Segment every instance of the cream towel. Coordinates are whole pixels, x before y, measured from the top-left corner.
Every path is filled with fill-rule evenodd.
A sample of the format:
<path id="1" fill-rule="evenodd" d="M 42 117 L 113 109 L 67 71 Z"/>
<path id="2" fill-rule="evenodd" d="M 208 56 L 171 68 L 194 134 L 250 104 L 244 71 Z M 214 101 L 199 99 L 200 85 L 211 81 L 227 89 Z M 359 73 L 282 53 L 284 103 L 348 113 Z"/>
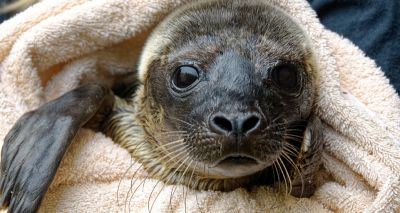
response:
<path id="1" fill-rule="evenodd" d="M 320 96 L 316 107 L 319 117 L 323 120 L 325 150 L 323 156 L 324 167 L 334 179 L 322 185 L 310 199 L 299 199 L 283 196 L 266 187 L 255 187 L 250 191 L 239 189 L 227 193 L 190 190 L 182 186 L 166 186 L 156 180 L 148 178 L 139 165 L 132 161 L 128 153 L 103 135 L 87 130 L 81 130 L 65 157 L 59 170 L 42 204 L 41 212 L 148 212 L 150 208 L 154 212 L 325 212 L 333 211 L 348 212 L 400 212 L 400 99 L 377 66 L 350 42 L 323 28 L 313 11 L 305 0 L 295 0 L 287 1 L 271 0 L 272 3 L 282 8 L 304 27 L 313 41 L 322 79 L 319 90 Z M 191 0 L 43 0 L 0 26 L 0 135 L 1 141 L 14 123 L 24 112 L 31 110 L 88 80 L 104 79 L 125 73 L 135 71 L 138 54 L 150 29 L 174 8 Z"/>

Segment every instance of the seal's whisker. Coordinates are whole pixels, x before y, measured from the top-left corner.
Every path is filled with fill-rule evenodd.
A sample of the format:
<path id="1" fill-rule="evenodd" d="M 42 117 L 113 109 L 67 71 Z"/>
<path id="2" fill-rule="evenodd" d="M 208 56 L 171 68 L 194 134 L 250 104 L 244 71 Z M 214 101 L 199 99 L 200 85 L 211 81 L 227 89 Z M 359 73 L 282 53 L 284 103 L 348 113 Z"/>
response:
<path id="1" fill-rule="evenodd" d="M 287 156 L 283 156 L 284 158 L 290 162 L 292 162 L 290 163 L 294 166 L 293 167 L 297 173 L 299 178 L 300 178 L 302 189 L 303 191 L 304 184 L 303 171 L 302 173 L 301 168 L 298 167 L 300 166 L 294 165 L 294 162 Z M 295 177 L 296 176 L 292 177 L 295 178 Z"/>
<path id="2" fill-rule="evenodd" d="M 126 205 L 128 198 L 128 196 L 132 189 L 134 183 L 133 182 L 133 177 L 134 179 L 138 171 L 140 171 L 143 166 L 143 164 L 141 164 L 136 170 L 134 173 L 130 182 L 130 187 L 125 197 L 125 201 L 124 208 L 126 211 Z M 138 148 L 142 146 L 144 144 L 140 144 L 136 146 Z"/>
<path id="3" fill-rule="evenodd" d="M 184 198 L 184 212 L 186 213 L 187 212 L 187 208 L 186 197 L 187 189 L 185 185 L 181 185 L 182 187 Z"/>
<path id="4" fill-rule="evenodd" d="M 277 161 L 274 161 L 274 163 L 272 165 L 274 169 L 275 173 L 276 171 L 276 176 L 278 180 L 278 188 L 279 192 L 281 190 L 280 185 L 281 182 L 280 177 L 280 173 L 277 167 Z M 275 182 L 274 183 L 275 185 Z"/>
<path id="5" fill-rule="evenodd" d="M 167 144 L 182 142 L 184 139 L 184 137 L 179 137 L 181 138 L 177 138 L 173 140 L 166 140 L 163 138 L 164 140 L 161 141 L 157 140 L 157 145 L 158 147 L 163 146 L 167 146 Z"/>
<path id="6" fill-rule="evenodd" d="M 289 124 L 285 122 L 278 122 L 276 123 L 271 123 L 271 124 L 266 127 L 268 128 L 275 128 L 285 126 Z"/>
<path id="7" fill-rule="evenodd" d="M 196 169 L 199 162 L 197 160 L 192 170 L 192 172 L 189 178 L 189 182 L 187 183 L 191 184 L 192 182 L 191 183 L 195 170 Z"/>
<path id="8" fill-rule="evenodd" d="M 143 165 L 142 165 L 135 171 L 134 175 L 131 180 L 131 183 L 130 189 L 128 191 L 126 195 L 124 207 L 126 213 L 126 208 L 128 203 L 129 205 L 128 200 L 129 194 L 132 190 L 133 189 L 133 185 L 134 185 L 137 179 L 138 178 L 135 178 L 137 172 L 141 169 Z M 128 207 L 128 210 L 130 210 L 130 204 Z M 134 179 L 136 180 L 132 181 Z M 130 200 L 129 201 L 130 203 Z"/>
<path id="9" fill-rule="evenodd" d="M 294 145 L 288 143 L 287 142 L 284 146 L 285 151 L 289 154 L 287 155 L 297 158 L 301 157 L 300 156 L 300 152 L 301 152 L 300 148 L 294 146 Z"/>
<path id="10" fill-rule="evenodd" d="M 286 190 L 286 193 L 289 194 L 290 194 L 290 193 L 292 190 L 292 184 L 291 180 L 290 175 L 286 167 L 286 166 L 282 160 L 282 159 L 280 156 L 278 159 L 281 163 L 283 168 L 286 175 L 286 179 L 287 179 L 289 186 L 288 184 L 289 188 L 289 191 Z"/>
<path id="11" fill-rule="evenodd" d="M 131 162 L 130 165 L 124 173 L 119 182 L 117 189 L 117 204 L 119 204 L 119 193 L 120 185 L 123 179 L 126 175 L 128 172 L 136 162 L 133 161 L 133 158 L 130 158 Z M 142 146 L 142 144 L 138 144 L 138 145 L 133 146 L 136 148 L 137 148 L 141 146 Z"/>
<path id="12" fill-rule="evenodd" d="M 165 182 L 168 184 L 170 184 L 170 182 L 174 176 L 175 173 L 176 175 L 176 173 L 185 162 L 189 157 L 190 159 L 190 152 L 188 152 L 188 153 L 175 162 L 170 168 L 174 168 L 175 167 L 179 164 L 179 166 L 172 172 L 167 176 L 168 178 Z M 170 159 L 167 163 L 171 162 Z M 183 160 L 184 159 L 186 160 Z"/>
<path id="13" fill-rule="evenodd" d="M 186 156 L 182 157 L 181 159 L 171 166 L 171 168 L 175 167 L 179 162 L 182 161 L 182 162 L 181 165 L 177 167 L 174 171 L 174 172 L 168 174 L 168 179 L 164 181 L 167 186 L 167 184 L 171 184 L 170 182 L 174 176 L 176 172 L 179 168 L 186 160 L 182 160 L 184 158 L 186 157 L 187 159 L 189 156 L 189 152 Z M 177 185 L 175 185 L 172 190 L 171 193 L 170 198 L 169 205 L 171 205 L 173 194 L 174 193 L 176 189 L 175 186 Z"/>
<path id="14" fill-rule="evenodd" d="M 300 169 L 295 163 L 289 156 L 286 152 L 282 152 L 282 156 L 288 163 L 292 165 L 293 168 L 298 174 L 300 176 L 302 175 L 302 171 L 301 173 Z"/>
<path id="15" fill-rule="evenodd" d="M 288 155 L 289 156 L 298 157 L 299 153 L 299 151 L 292 145 L 288 143 L 285 143 L 283 147 L 283 151 L 287 153 Z"/>
<path id="16" fill-rule="evenodd" d="M 192 185 L 189 186 L 192 187 L 197 184 L 194 184 L 193 185 L 192 180 L 194 173 L 195 169 L 193 169 L 192 172 L 191 176 L 190 174 L 189 182 L 187 183 L 192 184 Z M 198 209 L 201 210 L 199 203 L 199 201 L 197 197 L 197 193 L 195 193 L 196 203 Z M 196 161 L 196 163 L 193 168 L 197 168 L 197 166 L 199 163 L 199 161 Z M 196 157 L 198 157 L 197 155 Z"/>
<path id="17" fill-rule="evenodd" d="M 289 133 L 287 133 L 286 132 L 285 137 L 288 137 L 289 139 L 289 137 L 293 139 L 297 139 L 302 141 L 303 140 L 303 136 L 301 135 L 297 135 Z"/>
<path id="18" fill-rule="evenodd" d="M 189 157 L 188 157 L 183 161 L 182 161 L 181 165 L 178 165 L 180 166 L 176 169 L 175 170 L 172 174 L 174 174 L 177 172 L 177 171 L 181 166 L 185 162 L 189 159 L 191 158 Z M 182 179 L 184 176 L 184 174 L 185 173 L 188 167 L 187 165 L 187 168 L 186 167 L 185 172 L 183 173 L 179 179 L 178 183 L 180 183 Z M 175 192 L 176 188 L 171 192 L 170 198 L 170 202 L 171 204 L 171 200 Z M 169 178 L 168 182 L 170 181 L 173 176 L 174 175 L 171 175 Z M 189 156 L 188 154 L 187 156 Z"/>
<path id="19" fill-rule="evenodd" d="M 162 181 L 158 180 L 156 184 L 154 186 L 151 192 L 150 193 L 147 203 L 147 206 L 149 213 L 153 212 L 152 211 L 153 206 L 162 190 L 164 189 L 165 185 L 165 183 L 162 187 L 157 194 L 154 200 L 152 205 L 151 206 L 150 208 L 150 201 L 153 193 L 158 184 Z"/>
<path id="20" fill-rule="evenodd" d="M 192 179 L 194 174 L 195 169 L 193 169 L 189 179 L 189 182 L 187 183 L 191 184 L 192 183 Z M 196 202 L 198 209 L 200 209 L 198 200 L 197 195 L 197 193 L 195 193 Z M 196 163 L 194 166 L 194 168 L 197 168 L 198 162 L 197 160 Z M 193 185 L 195 185 L 194 183 Z"/>
<path id="21" fill-rule="evenodd" d="M 294 162 L 285 151 L 284 149 L 281 154 L 282 157 L 285 158 L 286 161 L 290 164 L 292 165 L 290 166 L 292 166 L 296 169 L 297 167 Z"/>
<path id="22" fill-rule="evenodd" d="M 133 160 L 133 158 L 130 158 L 130 165 L 124 173 L 122 177 L 120 179 L 118 184 L 116 196 L 117 196 L 117 205 L 119 205 L 119 194 L 120 186 L 122 182 L 122 181 L 125 177 L 130 169 L 132 168 L 135 163 Z"/>
<path id="23" fill-rule="evenodd" d="M 289 140 L 296 143 L 301 143 L 304 141 L 302 139 L 298 138 L 294 138 L 290 136 L 285 136 L 285 139 L 288 140 Z"/>
<path id="24" fill-rule="evenodd" d="M 291 132 L 296 133 L 297 136 L 303 135 L 304 129 L 304 124 L 299 124 L 297 129 L 296 126 L 290 125 L 292 126 L 287 127 L 286 130 L 288 133 L 288 135 L 290 131 Z M 300 135 L 297 135 L 298 134 Z"/>
<path id="25" fill-rule="evenodd" d="M 193 162 L 193 158 L 189 155 L 191 154 L 189 152 L 186 156 L 185 160 L 182 160 L 180 165 L 176 168 L 174 172 L 173 172 L 174 174 L 178 172 L 181 167 L 182 166 L 186 165 L 186 167 L 184 171 L 182 171 L 184 172 L 180 174 L 181 178 L 180 176 L 178 183 L 182 183 L 182 179 L 183 179 L 186 172 L 189 167 L 187 164 L 187 161 L 190 160 L 191 160 L 190 163 Z"/>
<path id="26" fill-rule="evenodd" d="M 143 188 L 145 185 L 145 180 L 146 182 L 147 178 L 149 178 L 149 177 L 148 173 L 142 180 L 132 193 L 129 199 L 128 205 L 129 207 L 129 213 L 130 211 L 131 201 L 134 196 L 135 195 L 137 190 L 139 189 L 142 184 L 143 184 Z M 135 179 L 134 184 L 137 182 L 135 181 L 139 179 Z"/>
<path id="27" fill-rule="evenodd" d="M 188 122 L 178 118 L 174 117 L 169 117 L 169 118 L 177 121 L 182 123 L 183 124 L 188 125 L 186 126 L 192 127 L 195 125 Z"/>
<path id="28" fill-rule="evenodd" d="M 190 156 L 190 152 L 186 153 L 187 154 L 183 156 L 179 156 L 179 155 L 175 153 L 179 152 L 178 153 L 181 151 L 177 150 L 177 152 L 171 152 L 170 156 L 171 155 L 174 156 L 165 161 L 167 165 L 171 163 L 171 167 L 170 168 L 172 169 L 177 165 L 180 163 L 182 164 L 184 162 L 181 160 L 189 156 Z M 167 155 L 163 157 L 163 160 L 168 158 Z M 184 145 L 181 149 L 187 149 Z M 177 171 L 175 169 L 175 171 L 171 173 L 173 174 Z M 173 164 L 172 163 L 175 159 L 176 160 Z"/>
<path id="29" fill-rule="evenodd" d="M 149 176 L 151 174 L 148 174 L 143 180 L 136 188 L 134 192 L 132 194 L 129 202 L 129 206 L 130 206 L 130 202 L 132 198 L 136 192 L 139 187 L 143 184 L 143 188 L 144 186 L 144 184 L 146 180 Z M 187 155 L 183 156 L 181 156 L 181 158 L 177 160 L 177 162 L 171 167 L 174 167 L 177 163 L 181 162 L 179 161 L 185 162 L 181 160 L 188 157 L 186 156 L 189 156 L 189 152 Z M 174 156 L 173 158 L 179 157 L 179 155 L 175 155 L 177 154 L 175 152 L 171 152 Z M 154 189 L 154 187 L 150 195 L 149 200 L 151 199 L 151 194 L 153 193 Z M 170 158 L 169 161 L 167 161 L 168 164 L 170 160 L 171 160 Z M 185 148 L 187 147 L 182 147 L 182 149 Z M 156 185 L 159 183 L 158 181 Z M 149 208 L 149 204 L 148 202 L 148 206 Z M 180 150 L 175 150 L 178 151 Z"/>
<path id="30" fill-rule="evenodd" d="M 281 161 L 279 159 L 281 158 L 278 158 L 276 162 L 277 162 L 277 167 L 278 165 L 279 170 L 282 175 L 285 186 L 285 193 L 288 194 L 287 192 L 288 186 L 287 179 L 282 168 Z"/>
<path id="31" fill-rule="evenodd" d="M 169 134 L 161 135 L 158 135 L 154 138 L 156 138 L 158 142 L 162 142 L 161 144 L 166 144 L 170 142 L 170 141 L 174 141 L 183 139 L 190 136 L 188 135 L 190 134 L 173 133 Z M 161 143 L 157 143 L 159 144 Z"/>
<path id="32" fill-rule="evenodd" d="M 143 188 L 145 183 L 145 182 L 147 178 L 148 178 L 150 174 L 147 174 L 145 178 L 142 181 L 135 189 L 131 195 L 129 201 L 129 205 L 130 207 L 130 203 L 132 199 L 139 187 L 143 184 Z M 175 159 L 178 156 L 180 156 L 175 154 L 177 153 L 172 152 L 171 152 L 174 156 Z M 134 185 L 138 179 L 135 179 L 134 183 L 132 184 Z M 184 157 L 186 156 L 182 157 L 182 160 Z"/>
<path id="33" fill-rule="evenodd" d="M 172 203 L 173 195 L 176 189 L 177 185 L 174 185 L 171 191 L 170 195 L 169 204 L 169 208 L 170 206 L 172 211 Z"/>
<path id="34" fill-rule="evenodd" d="M 173 151 L 166 154 L 162 157 L 159 159 L 162 161 L 168 158 L 167 164 L 168 163 L 177 158 L 180 155 L 176 155 L 178 154 L 182 151 L 183 151 L 188 148 L 187 147 L 181 144 L 178 146 L 176 146 L 181 148 L 178 148 Z"/>
<path id="35" fill-rule="evenodd" d="M 280 119 L 284 116 L 281 112 L 281 114 L 272 120 L 271 123 L 275 123 L 275 122 Z"/>
<path id="36" fill-rule="evenodd" d="M 167 181 L 163 186 L 161 190 L 160 190 L 156 196 L 156 198 L 154 200 L 152 206 L 151 204 L 150 212 L 151 212 L 154 205 L 161 192 L 164 188 L 167 183 Z M 192 160 L 188 167 L 190 166 L 190 164 L 194 161 Z M 148 203 L 150 201 L 150 197 L 149 199 Z M 151 198 L 151 193 L 150 196 Z"/>
<path id="37" fill-rule="evenodd" d="M 179 140 L 179 141 L 172 143 L 159 146 L 157 146 L 154 150 L 158 152 L 163 153 L 165 151 L 170 152 L 177 148 L 178 147 L 182 146 L 183 144 L 182 145 L 183 140 Z"/>
<path id="38" fill-rule="evenodd" d="M 182 146 L 182 144 L 183 140 L 178 140 L 180 141 L 173 142 L 167 145 L 168 144 L 160 145 L 158 146 L 153 150 L 157 153 L 161 154 L 165 154 L 165 152 L 169 153 L 173 151 L 175 148 L 175 151 L 178 147 Z"/>
<path id="39" fill-rule="evenodd" d="M 187 164 L 186 168 L 183 173 L 181 178 L 184 179 L 185 179 L 185 177 L 186 173 L 193 162 L 193 158 L 189 164 Z M 184 201 L 185 199 L 184 203 L 185 207 L 185 213 L 186 211 L 186 206 L 187 192 L 187 188 L 185 192 L 185 186 L 183 183 L 182 186 L 184 190 Z M 181 183 L 181 180 L 180 181 Z"/>
<path id="40" fill-rule="evenodd" d="M 183 130 L 177 130 L 173 131 L 163 131 L 157 134 L 164 134 L 162 135 L 169 134 L 176 134 L 187 133 L 187 131 Z"/>
<path id="41" fill-rule="evenodd" d="M 184 138 L 190 136 L 187 134 L 179 133 L 175 133 L 163 134 L 159 133 L 161 134 L 156 136 L 155 137 L 159 143 L 160 141 L 163 142 L 168 141 L 170 139 L 176 140 Z"/>

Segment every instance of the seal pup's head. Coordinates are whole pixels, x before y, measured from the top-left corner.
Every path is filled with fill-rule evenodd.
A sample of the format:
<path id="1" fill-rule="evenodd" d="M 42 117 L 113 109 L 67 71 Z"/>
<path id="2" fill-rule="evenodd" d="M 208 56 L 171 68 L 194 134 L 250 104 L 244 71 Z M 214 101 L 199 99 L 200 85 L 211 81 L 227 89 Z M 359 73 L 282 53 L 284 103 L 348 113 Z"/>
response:
<path id="1" fill-rule="evenodd" d="M 302 137 L 313 106 L 317 76 L 311 47 L 308 38 L 299 25 L 282 10 L 263 1 L 212 0 L 197 2 L 184 6 L 167 17 L 155 30 L 148 40 L 143 52 L 139 68 L 139 77 L 141 84 L 136 95 L 137 113 L 137 120 L 144 130 L 146 149 L 133 154 L 152 173 L 171 183 L 183 183 L 197 188 L 226 190 L 247 184 L 263 172 L 279 168 L 284 163 L 283 159 L 293 164 L 303 142 Z"/>

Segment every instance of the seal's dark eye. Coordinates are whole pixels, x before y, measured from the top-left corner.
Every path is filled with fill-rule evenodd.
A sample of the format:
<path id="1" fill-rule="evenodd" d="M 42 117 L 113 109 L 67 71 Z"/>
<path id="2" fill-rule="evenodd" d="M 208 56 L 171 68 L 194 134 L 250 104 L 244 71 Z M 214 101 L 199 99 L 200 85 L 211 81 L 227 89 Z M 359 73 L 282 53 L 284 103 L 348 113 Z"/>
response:
<path id="1" fill-rule="evenodd" d="M 279 65 L 276 67 L 272 69 L 271 77 L 273 82 L 281 89 L 289 93 L 297 92 L 300 87 L 300 80 L 298 70 L 296 66 L 292 64 L 282 64 L 284 65 Z"/>
<path id="2" fill-rule="evenodd" d="M 185 66 L 181 66 L 176 69 L 173 75 L 173 83 L 177 88 L 182 89 L 186 88 L 193 84 L 199 78 L 199 74 L 198 70 L 194 67 L 189 65 L 183 65 Z"/>

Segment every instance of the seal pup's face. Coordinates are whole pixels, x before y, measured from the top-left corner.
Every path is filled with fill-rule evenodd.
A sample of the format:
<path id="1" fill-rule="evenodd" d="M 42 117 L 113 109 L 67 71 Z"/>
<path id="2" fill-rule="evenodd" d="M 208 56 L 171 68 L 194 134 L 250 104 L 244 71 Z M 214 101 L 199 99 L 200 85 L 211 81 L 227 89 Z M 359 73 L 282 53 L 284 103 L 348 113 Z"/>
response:
<path id="1" fill-rule="evenodd" d="M 283 157 L 296 154 L 301 146 L 304 129 L 313 104 L 314 94 L 313 83 L 315 75 L 311 49 L 304 33 L 284 12 L 267 4 L 256 1 L 207 1 L 182 8 L 171 15 L 156 29 L 145 47 L 139 71 L 143 85 L 139 92 L 139 120 L 146 132 L 147 140 L 163 150 L 169 165 L 177 170 L 189 170 L 197 175 L 215 179 L 236 178 L 251 175 L 272 166 Z M 291 139 L 295 144 L 289 143 Z"/>

